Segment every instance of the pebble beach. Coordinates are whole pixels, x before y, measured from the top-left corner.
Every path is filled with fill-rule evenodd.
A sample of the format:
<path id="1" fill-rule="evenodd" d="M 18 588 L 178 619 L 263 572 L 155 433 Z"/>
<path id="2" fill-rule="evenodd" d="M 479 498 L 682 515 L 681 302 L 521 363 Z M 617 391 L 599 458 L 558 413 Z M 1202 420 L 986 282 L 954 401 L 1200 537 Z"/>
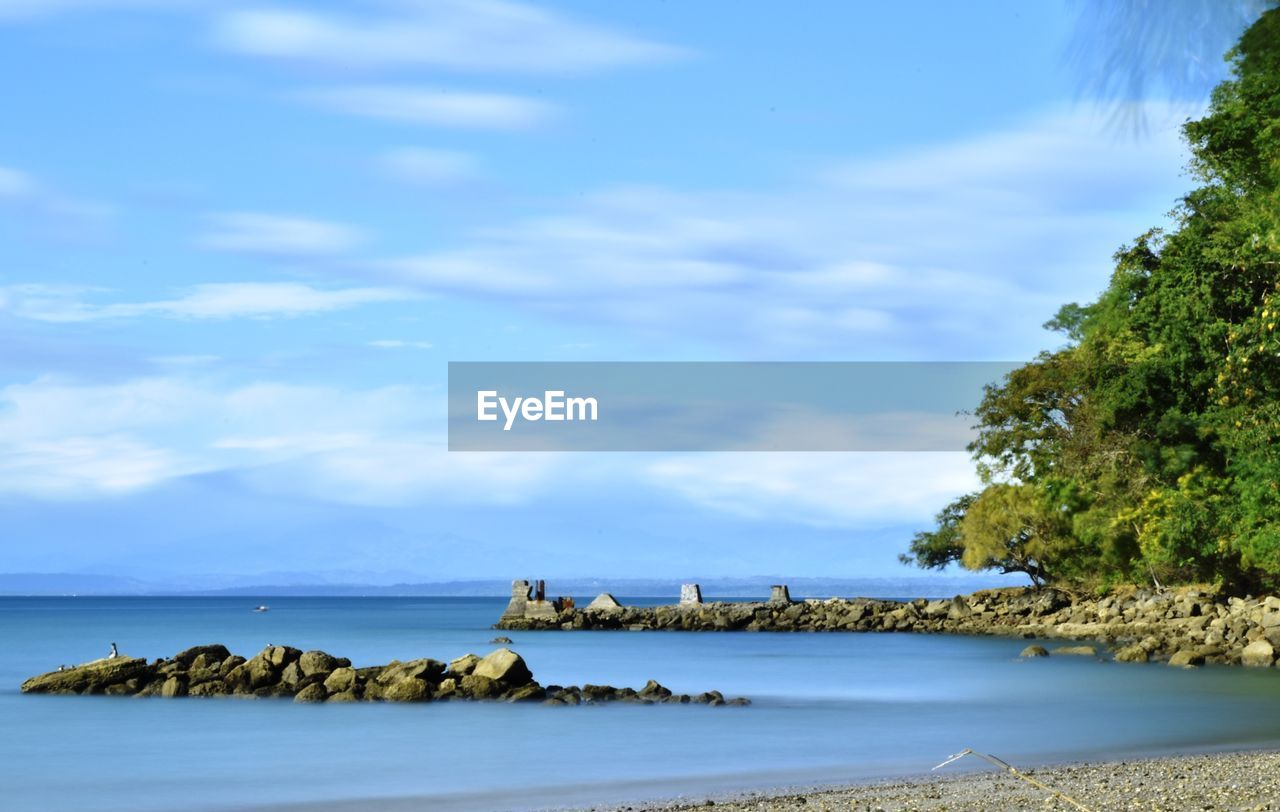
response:
<path id="1" fill-rule="evenodd" d="M 837 788 L 786 789 L 737 797 L 689 799 L 661 804 L 611 807 L 612 812 L 687 812 L 712 808 L 726 812 L 948 812 L 1000 812 L 1064 810 L 1174 812 L 1189 810 L 1221 810 L 1267 812 L 1280 809 L 1280 751 L 1221 753 L 1058 766 L 1021 770 L 1027 775 L 1076 801 L 1079 806 L 994 768 L 988 771 L 949 776 L 935 774 L 914 779 Z"/>

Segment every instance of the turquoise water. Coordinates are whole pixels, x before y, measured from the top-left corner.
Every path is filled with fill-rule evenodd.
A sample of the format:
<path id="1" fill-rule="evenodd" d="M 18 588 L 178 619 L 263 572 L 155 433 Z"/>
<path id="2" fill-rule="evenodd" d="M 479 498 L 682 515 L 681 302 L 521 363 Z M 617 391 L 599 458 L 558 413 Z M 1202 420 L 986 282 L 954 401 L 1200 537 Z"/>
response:
<path id="1" fill-rule="evenodd" d="M 483 704 L 295 706 L 289 702 L 21 696 L 17 686 L 29 675 L 104 655 L 113 640 L 128 656 L 164 657 L 195 643 L 220 642 L 247 656 L 272 643 L 323 649 L 365 665 L 424 656 L 448 659 L 470 651 L 485 653 L 504 600 L 473 598 L 273 598 L 270 613 L 254 614 L 252 598 L 0 598 L 0 808 L 20 810 L 212 810 L 365 799 L 422 798 L 394 809 L 523 809 L 800 783 L 825 783 L 925 771 L 951 753 L 972 746 L 1018 763 L 1280 744 L 1280 672 L 1214 668 L 1190 671 L 1061 657 L 1019 662 L 1016 655 L 1029 641 L 897 634 L 529 632 L 509 634 L 541 683 L 639 685 L 653 677 L 679 693 L 717 689 L 756 700 L 747 708 L 615 705 L 577 708 Z"/>

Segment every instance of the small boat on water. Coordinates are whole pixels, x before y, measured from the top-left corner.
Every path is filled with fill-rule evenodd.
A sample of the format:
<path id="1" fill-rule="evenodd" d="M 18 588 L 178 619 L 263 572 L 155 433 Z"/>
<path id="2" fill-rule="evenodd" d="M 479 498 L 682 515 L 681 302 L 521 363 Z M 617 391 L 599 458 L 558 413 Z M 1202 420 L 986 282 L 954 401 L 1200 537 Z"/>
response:
<path id="1" fill-rule="evenodd" d="M 264 613 L 270 611 L 269 606 L 265 605 L 259 605 L 252 610 L 255 612 L 260 613 Z"/>

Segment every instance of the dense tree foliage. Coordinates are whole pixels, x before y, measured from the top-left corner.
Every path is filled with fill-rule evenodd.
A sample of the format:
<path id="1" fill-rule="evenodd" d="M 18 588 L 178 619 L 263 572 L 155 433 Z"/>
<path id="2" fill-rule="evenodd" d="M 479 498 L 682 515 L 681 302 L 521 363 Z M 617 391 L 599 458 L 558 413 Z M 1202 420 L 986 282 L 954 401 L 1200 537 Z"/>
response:
<path id="1" fill-rule="evenodd" d="M 1035 581 L 1100 586 L 1127 581 L 1217 581 L 1241 588 L 1280 587 L 1280 320 L 1280 10 L 1271 10 L 1248 29 L 1230 55 L 1235 77 L 1216 88 L 1207 115 L 1183 127 L 1193 155 L 1191 170 L 1200 184 L 1179 203 L 1171 231 L 1152 230 L 1118 253 L 1111 283 L 1095 303 L 1065 306 L 1046 326 L 1066 336 L 1066 347 L 1042 354 L 987 390 L 976 412 L 979 434 L 971 448 L 985 487 L 943 510 L 937 529 L 916 535 L 906 559 L 931 568 L 958 561 L 968 568 L 1027 572 Z"/>

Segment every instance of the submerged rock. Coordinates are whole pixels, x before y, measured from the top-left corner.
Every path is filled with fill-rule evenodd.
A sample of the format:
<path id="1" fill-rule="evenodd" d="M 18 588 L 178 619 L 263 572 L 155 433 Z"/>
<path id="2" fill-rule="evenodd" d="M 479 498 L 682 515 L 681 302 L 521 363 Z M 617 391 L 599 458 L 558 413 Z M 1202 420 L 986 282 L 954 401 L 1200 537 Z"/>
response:
<path id="1" fill-rule="evenodd" d="M 1022 650 L 1019 656 L 1025 658 L 1048 657 L 1050 652 L 1044 647 L 1040 645 L 1029 645 Z"/>
<path id="2" fill-rule="evenodd" d="M 1176 667 L 1192 668 L 1204 665 L 1205 661 L 1205 656 L 1196 651 L 1184 649 L 1177 652 L 1169 658 L 1168 665 Z"/>
<path id="3" fill-rule="evenodd" d="M 1057 655 L 1095 657 L 1098 653 L 1096 647 L 1089 645 L 1080 645 L 1078 646 L 1061 646 L 1053 648 L 1053 653 Z"/>
<path id="4" fill-rule="evenodd" d="M 1134 644 L 1122 648 L 1115 652 L 1114 658 L 1117 662 L 1134 663 L 1145 663 L 1149 661 L 1149 652 L 1141 644 Z"/>

